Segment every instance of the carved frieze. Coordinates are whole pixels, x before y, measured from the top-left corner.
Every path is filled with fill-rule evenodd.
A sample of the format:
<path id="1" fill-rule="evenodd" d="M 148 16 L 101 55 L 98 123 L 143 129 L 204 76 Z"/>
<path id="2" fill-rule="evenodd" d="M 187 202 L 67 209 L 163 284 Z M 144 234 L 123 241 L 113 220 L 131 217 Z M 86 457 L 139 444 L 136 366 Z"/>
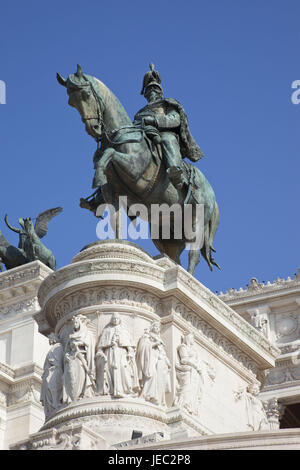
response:
<path id="1" fill-rule="evenodd" d="M 66 315 L 81 308 L 94 305 L 98 307 L 102 305 L 114 305 L 116 304 L 142 308 L 152 313 L 160 314 L 162 309 L 161 302 L 155 295 L 148 293 L 144 290 L 136 288 L 114 287 L 93 287 L 89 288 L 83 289 L 76 293 L 69 294 L 59 301 L 55 308 L 54 313 L 56 320 L 58 321 Z"/>
<path id="2" fill-rule="evenodd" d="M 9 306 L 0 307 L 0 320 L 5 319 L 13 315 L 18 314 L 26 313 L 26 314 L 30 312 L 37 311 L 39 308 L 38 302 L 36 297 L 30 299 L 8 305 Z"/>
<path id="3" fill-rule="evenodd" d="M 292 364 L 289 361 L 289 367 L 283 367 L 274 369 L 267 372 L 266 377 L 265 386 L 268 386 L 278 384 L 283 384 L 287 382 L 291 382 L 293 381 L 300 380 L 300 367 L 291 367 Z"/>
<path id="4" fill-rule="evenodd" d="M 146 280 L 147 279 L 159 282 L 163 285 L 164 279 L 164 270 L 157 266 L 150 264 L 121 260 L 112 259 L 111 261 L 102 260 L 87 261 L 65 267 L 51 275 L 43 282 L 39 291 L 39 301 L 42 306 L 47 294 L 55 284 L 62 284 L 68 280 L 75 278 L 79 280 L 82 276 L 89 276 L 90 278 L 94 275 L 102 275 L 106 273 L 118 275 L 128 274 L 129 276 L 134 275 L 142 275 L 142 279 Z"/>

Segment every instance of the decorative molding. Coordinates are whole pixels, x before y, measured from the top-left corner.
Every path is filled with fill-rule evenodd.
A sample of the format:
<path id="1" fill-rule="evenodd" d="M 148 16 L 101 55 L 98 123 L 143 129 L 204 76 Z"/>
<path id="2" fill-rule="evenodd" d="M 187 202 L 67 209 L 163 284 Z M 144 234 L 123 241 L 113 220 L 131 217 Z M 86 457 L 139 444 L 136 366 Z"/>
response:
<path id="1" fill-rule="evenodd" d="M 115 259 L 128 259 L 132 260 L 148 262 L 152 263 L 153 261 L 152 257 L 137 245 L 131 244 L 131 242 L 125 243 L 121 241 L 117 242 L 110 241 L 106 241 L 96 242 L 82 249 L 73 259 L 71 263 L 72 264 L 82 261 L 93 259 L 109 258 L 111 256 Z"/>
<path id="2" fill-rule="evenodd" d="M 44 430 L 59 426 L 71 420 L 92 416 L 111 415 L 125 415 L 142 417 L 151 419 L 165 424 L 167 421 L 165 413 L 159 409 L 155 412 L 152 408 L 147 409 L 147 405 L 143 407 L 135 406 L 134 402 L 130 405 L 124 403 L 122 407 L 121 404 L 115 406 L 111 405 L 92 404 L 92 401 L 89 406 L 84 407 L 68 408 L 62 409 L 53 417 L 46 421 L 41 430 Z M 142 404 L 146 405 L 146 402 Z"/>
<path id="3" fill-rule="evenodd" d="M 6 375 L 7 376 L 11 379 L 13 380 L 15 377 L 15 370 L 11 367 L 6 364 L 0 362 L 0 376 L 1 374 L 1 373 Z"/>

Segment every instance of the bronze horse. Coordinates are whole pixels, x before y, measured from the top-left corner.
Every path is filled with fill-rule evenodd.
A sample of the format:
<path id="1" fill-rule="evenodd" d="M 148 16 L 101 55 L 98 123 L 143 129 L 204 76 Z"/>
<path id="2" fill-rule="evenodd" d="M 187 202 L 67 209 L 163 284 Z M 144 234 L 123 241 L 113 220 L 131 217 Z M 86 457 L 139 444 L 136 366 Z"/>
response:
<path id="1" fill-rule="evenodd" d="M 118 209 L 118 202 L 119 196 L 127 196 L 128 202 L 128 208 L 131 204 L 142 203 L 149 209 L 154 204 L 166 204 L 170 207 L 174 204 L 178 204 L 183 208 L 185 204 L 190 204 L 194 207 L 198 204 L 204 205 L 204 237 L 201 249 L 190 249 L 188 271 L 193 274 L 200 259 L 200 251 L 212 271 L 212 265 L 219 267 L 212 257 L 213 241 L 219 222 L 219 212 L 213 189 L 205 177 L 199 169 L 191 164 L 184 162 L 184 170 L 187 183 L 180 189 L 176 189 L 169 179 L 161 153 L 160 145 L 155 143 L 155 139 L 149 140 L 147 129 L 133 124 L 124 108 L 115 95 L 98 79 L 92 76 L 84 74 L 79 65 L 76 72 L 65 79 L 57 73 L 57 81 L 66 88 L 69 96 L 69 105 L 76 108 L 80 114 L 88 134 L 101 144 L 101 148 L 96 151 L 94 158 L 94 162 L 97 173 L 97 179 L 93 185 L 96 189 L 91 200 L 87 199 L 81 201 L 81 206 L 89 209 L 96 215 L 97 205 L 105 202 L 111 204 Z M 160 230 L 160 237 L 152 240 L 160 252 L 167 255 L 180 265 L 180 256 L 185 247 L 191 241 L 185 234 L 178 240 L 174 235 L 167 239 L 162 238 Z M 192 220 L 192 226 L 196 229 L 196 220 Z M 151 218 L 149 222 L 151 227 Z"/>

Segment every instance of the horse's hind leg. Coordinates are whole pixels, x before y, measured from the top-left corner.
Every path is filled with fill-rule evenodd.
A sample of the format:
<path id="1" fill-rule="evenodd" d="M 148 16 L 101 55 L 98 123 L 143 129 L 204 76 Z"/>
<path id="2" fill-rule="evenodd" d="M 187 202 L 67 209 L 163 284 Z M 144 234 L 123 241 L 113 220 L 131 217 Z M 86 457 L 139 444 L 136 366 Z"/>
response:
<path id="1" fill-rule="evenodd" d="M 200 254 L 198 249 L 196 250 L 190 250 L 189 253 L 189 259 L 188 272 L 193 275 L 194 275 L 195 270 L 200 260 Z"/>
<path id="2" fill-rule="evenodd" d="M 202 237 L 204 234 L 204 244 L 205 242 L 205 228 L 204 233 L 198 241 L 198 237 L 202 234 L 203 228 L 199 224 L 202 218 L 198 219 L 197 211 L 193 211 L 192 222 L 192 232 L 187 233 L 189 239 L 194 241 L 190 243 L 190 247 L 188 259 L 189 259 L 188 268 L 188 272 L 193 275 L 198 264 L 200 260 L 200 248 L 203 240 Z"/>
<path id="3" fill-rule="evenodd" d="M 217 203 L 215 203 L 215 205 L 214 209 L 210 223 L 209 245 L 210 247 L 210 258 L 211 264 L 215 265 L 217 268 L 221 269 L 220 267 L 215 261 L 211 254 L 211 251 L 215 252 L 216 251 L 213 247 L 213 242 L 219 223 L 219 209 Z"/>
<path id="4" fill-rule="evenodd" d="M 176 263 L 180 265 L 181 265 L 180 260 L 180 256 L 185 247 L 185 242 L 181 240 L 177 240 L 176 242 L 172 241 L 164 240 L 152 240 L 156 246 L 162 254 L 165 254 L 170 258 Z"/>

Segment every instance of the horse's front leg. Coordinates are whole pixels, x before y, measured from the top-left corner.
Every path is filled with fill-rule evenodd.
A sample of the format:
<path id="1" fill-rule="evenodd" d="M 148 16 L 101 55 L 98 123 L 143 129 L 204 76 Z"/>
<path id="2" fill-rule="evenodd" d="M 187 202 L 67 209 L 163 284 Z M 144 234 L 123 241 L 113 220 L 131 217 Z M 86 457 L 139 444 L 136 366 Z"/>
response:
<path id="1" fill-rule="evenodd" d="M 95 163 L 95 173 L 93 181 L 93 186 L 91 187 L 95 188 L 102 187 L 108 183 L 106 173 L 106 169 L 115 151 L 113 148 L 109 148 L 104 151 L 104 152 L 100 159 Z"/>
<path id="2" fill-rule="evenodd" d="M 115 239 L 120 240 L 122 239 L 122 228 L 121 223 L 122 213 L 122 209 L 119 204 L 119 200 L 115 199 L 114 199 L 108 207 L 109 207 L 110 217 L 110 223 L 113 230 L 115 234 Z"/>
<path id="3" fill-rule="evenodd" d="M 115 193 L 112 185 L 108 181 L 106 173 L 106 170 L 113 157 L 116 151 L 112 148 L 107 148 L 104 152 L 100 159 L 96 162 L 95 167 L 95 174 L 93 183 L 93 187 L 100 187 L 104 202 L 108 205 L 108 209 L 110 214 L 110 222 L 111 226 L 115 233 L 115 239 L 122 239 L 121 218 L 121 208 L 119 204 L 119 200 Z"/>

